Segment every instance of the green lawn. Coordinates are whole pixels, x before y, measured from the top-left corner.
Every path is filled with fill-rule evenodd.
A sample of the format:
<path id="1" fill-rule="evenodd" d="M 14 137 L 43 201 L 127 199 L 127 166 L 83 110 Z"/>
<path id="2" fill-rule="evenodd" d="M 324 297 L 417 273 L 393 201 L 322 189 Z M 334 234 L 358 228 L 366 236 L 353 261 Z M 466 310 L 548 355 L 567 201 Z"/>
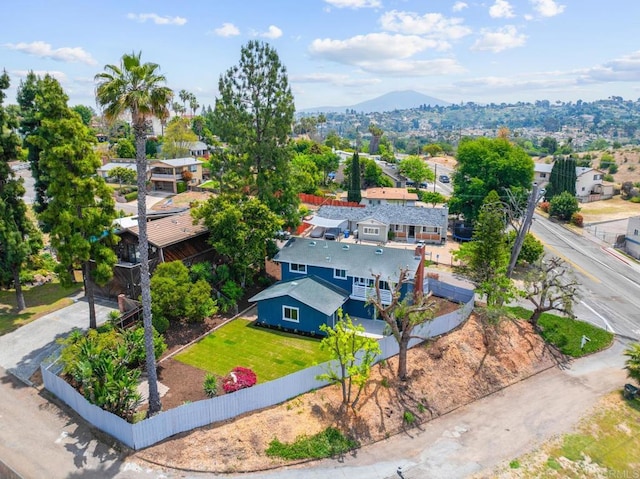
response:
<path id="1" fill-rule="evenodd" d="M 64 288 L 57 282 L 53 282 L 42 285 L 29 288 L 24 288 L 24 295 L 27 308 L 18 314 L 16 308 L 16 299 L 15 290 L 0 290 L 0 335 L 7 333 L 46 314 L 72 304 L 73 300 L 68 297 L 76 293 L 82 289 L 82 285 L 80 284 L 68 288 Z"/>
<path id="2" fill-rule="evenodd" d="M 176 360 L 221 376 L 227 375 L 235 366 L 247 367 L 255 371 L 259 384 L 284 376 L 330 359 L 328 354 L 320 350 L 320 340 L 311 338 L 253 326 L 252 322 L 242 319 L 237 319 L 220 328 L 189 348 L 175 356 Z"/>
<path id="3" fill-rule="evenodd" d="M 564 354 L 574 357 L 579 357 L 602 350 L 611 345 L 614 335 L 589 323 L 549 313 L 543 313 L 539 319 L 538 324 L 541 330 L 541 334 L 545 341 L 554 345 Z M 518 318 L 527 319 L 531 316 L 531 311 L 521 307 L 511 307 L 510 309 Z M 589 337 L 589 341 L 585 342 L 584 347 L 581 346 L 583 336 Z"/>

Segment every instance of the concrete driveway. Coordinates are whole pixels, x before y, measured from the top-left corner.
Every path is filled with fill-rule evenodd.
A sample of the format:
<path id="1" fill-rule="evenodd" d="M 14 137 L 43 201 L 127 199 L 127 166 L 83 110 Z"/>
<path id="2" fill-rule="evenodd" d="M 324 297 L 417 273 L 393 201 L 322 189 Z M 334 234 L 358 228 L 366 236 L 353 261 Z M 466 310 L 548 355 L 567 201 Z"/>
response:
<path id="1" fill-rule="evenodd" d="M 46 315 L 8 334 L 0 336 L 0 366 L 27 384 L 31 385 L 30 378 L 39 367 L 40 363 L 54 352 L 59 347 L 57 340 L 67 336 L 74 328 L 87 329 L 89 325 L 89 307 L 81 291 L 74 299 L 74 304 Z M 117 309 L 117 303 L 96 300 L 96 316 L 98 324 L 104 323 L 108 318 L 109 312 Z"/>

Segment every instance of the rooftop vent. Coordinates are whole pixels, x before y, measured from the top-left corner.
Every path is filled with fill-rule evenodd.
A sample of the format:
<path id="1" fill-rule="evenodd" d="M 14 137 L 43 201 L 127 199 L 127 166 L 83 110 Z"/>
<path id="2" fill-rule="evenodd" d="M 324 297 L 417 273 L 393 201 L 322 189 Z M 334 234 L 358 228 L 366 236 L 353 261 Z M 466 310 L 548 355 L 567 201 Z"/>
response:
<path id="1" fill-rule="evenodd" d="M 383 253 L 383 249 L 381 248 L 379 248 L 375 250 L 375 254 L 380 255 L 384 254 Z"/>
<path id="2" fill-rule="evenodd" d="M 331 260 L 331 256 L 326 256 L 326 258 L 325 258 L 327 262 L 330 262 Z"/>
<path id="3" fill-rule="evenodd" d="M 342 246 L 342 249 L 345 250 L 349 250 L 349 245 L 346 245 L 346 244 Z"/>
<path id="4" fill-rule="evenodd" d="M 309 244 L 310 247 L 312 247 L 316 246 L 316 241 L 310 241 Z"/>

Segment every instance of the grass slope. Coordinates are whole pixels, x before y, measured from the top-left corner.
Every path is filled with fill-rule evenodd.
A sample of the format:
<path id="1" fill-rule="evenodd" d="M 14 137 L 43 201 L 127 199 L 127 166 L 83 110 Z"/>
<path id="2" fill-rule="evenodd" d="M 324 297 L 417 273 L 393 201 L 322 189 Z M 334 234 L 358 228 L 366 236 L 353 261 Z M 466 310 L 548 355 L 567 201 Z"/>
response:
<path id="1" fill-rule="evenodd" d="M 328 354 L 320 350 L 320 340 L 292 334 L 256 327 L 249 321 L 242 319 L 236 319 L 210 334 L 197 343 L 175 356 L 176 360 L 221 376 L 225 375 L 236 366 L 248 367 L 255 372 L 259 383 L 266 382 L 328 360 Z"/>

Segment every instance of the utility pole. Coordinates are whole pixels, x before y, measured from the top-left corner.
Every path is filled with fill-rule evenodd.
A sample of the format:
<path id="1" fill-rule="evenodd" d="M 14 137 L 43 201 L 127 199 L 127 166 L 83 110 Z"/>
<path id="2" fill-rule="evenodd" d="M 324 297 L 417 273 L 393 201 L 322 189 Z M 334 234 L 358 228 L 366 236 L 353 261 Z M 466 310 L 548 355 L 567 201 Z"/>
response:
<path id="1" fill-rule="evenodd" d="M 434 162 L 434 173 L 433 188 L 433 192 L 436 193 L 436 182 L 438 177 L 437 176 L 437 163 Z"/>
<path id="2" fill-rule="evenodd" d="M 534 182 L 528 201 L 527 208 L 524 220 L 518 232 L 511 254 L 509 266 L 506 274 L 508 278 L 511 278 L 526 235 L 530 228 L 538 197 L 538 184 Z"/>

